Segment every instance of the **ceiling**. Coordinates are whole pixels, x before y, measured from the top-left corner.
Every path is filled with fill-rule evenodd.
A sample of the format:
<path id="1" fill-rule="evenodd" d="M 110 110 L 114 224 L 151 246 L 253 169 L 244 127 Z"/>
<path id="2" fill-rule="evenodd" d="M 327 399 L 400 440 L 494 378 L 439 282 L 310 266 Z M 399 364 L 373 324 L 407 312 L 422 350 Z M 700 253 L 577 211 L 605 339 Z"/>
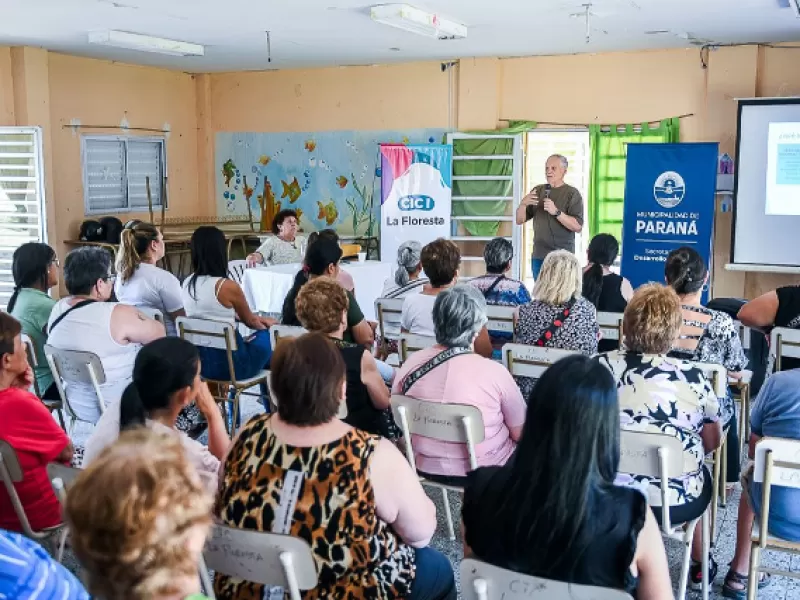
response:
<path id="1" fill-rule="evenodd" d="M 450 59 L 480 56 L 519 56 L 684 47 L 705 42 L 722 44 L 756 42 L 800 41 L 800 24 L 786 0 L 591 0 L 590 43 L 586 42 L 586 20 L 570 15 L 583 12 L 584 0 L 409 0 L 410 3 L 468 25 L 470 31 L 466 40 L 443 41 L 433 40 L 372 22 L 369 17 L 370 0 L 0 0 L 0 45 L 29 45 L 72 54 L 196 72 L 269 69 Z M 87 32 L 116 29 L 206 45 L 205 57 L 179 57 L 88 45 Z M 266 30 L 270 30 L 272 62 L 267 61 Z"/>

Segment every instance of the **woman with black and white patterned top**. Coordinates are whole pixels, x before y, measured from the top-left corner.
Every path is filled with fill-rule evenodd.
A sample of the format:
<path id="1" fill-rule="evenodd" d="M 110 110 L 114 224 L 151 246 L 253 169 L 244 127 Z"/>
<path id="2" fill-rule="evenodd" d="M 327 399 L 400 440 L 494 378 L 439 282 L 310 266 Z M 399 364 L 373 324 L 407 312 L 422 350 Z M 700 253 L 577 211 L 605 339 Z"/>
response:
<path id="1" fill-rule="evenodd" d="M 516 334 L 517 343 L 577 351 L 591 356 L 597 352 L 599 329 L 594 305 L 581 296 L 582 284 L 582 269 L 575 255 L 565 250 L 550 252 L 545 259 L 533 291 L 534 300 L 529 304 L 520 306 Z M 518 376 L 517 380 L 524 397 L 528 397 L 535 380 Z"/>

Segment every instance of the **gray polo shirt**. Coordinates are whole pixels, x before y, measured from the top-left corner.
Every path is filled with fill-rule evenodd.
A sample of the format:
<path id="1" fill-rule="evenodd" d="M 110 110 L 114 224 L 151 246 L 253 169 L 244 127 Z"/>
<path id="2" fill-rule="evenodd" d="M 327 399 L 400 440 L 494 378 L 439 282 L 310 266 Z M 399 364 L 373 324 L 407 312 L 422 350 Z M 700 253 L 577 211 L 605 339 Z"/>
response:
<path id="1" fill-rule="evenodd" d="M 544 185 L 535 188 L 539 198 L 538 207 L 528 206 L 526 212 L 526 220 L 534 219 L 534 244 L 533 259 L 544 259 L 547 254 L 554 250 L 563 249 L 573 252 L 575 251 L 575 233 L 569 230 L 560 223 L 557 218 L 546 212 L 543 207 L 545 198 Z M 579 191 L 567 183 L 559 187 L 553 187 L 550 191 L 550 197 L 558 208 L 565 214 L 574 217 L 582 226 L 584 221 L 583 200 Z"/>

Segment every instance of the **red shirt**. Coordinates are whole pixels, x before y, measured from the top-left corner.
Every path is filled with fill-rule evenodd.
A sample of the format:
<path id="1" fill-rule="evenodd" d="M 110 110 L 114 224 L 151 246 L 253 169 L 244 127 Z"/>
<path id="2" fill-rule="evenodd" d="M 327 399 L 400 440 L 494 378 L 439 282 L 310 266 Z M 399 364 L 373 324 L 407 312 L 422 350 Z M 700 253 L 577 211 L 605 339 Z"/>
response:
<path id="1" fill-rule="evenodd" d="M 24 478 L 14 485 L 31 526 L 36 531 L 62 523 L 61 506 L 52 489 L 46 470 L 46 465 L 57 457 L 69 443 L 69 437 L 58 425 L 42 402 L 33 393 L 16 388 L 8 388 L 0 392 L 0 438 L 10 444 L 16 452 Z M 21 526 L 5 487 L 0 484 L 0 528 L 21 532 Z"/>

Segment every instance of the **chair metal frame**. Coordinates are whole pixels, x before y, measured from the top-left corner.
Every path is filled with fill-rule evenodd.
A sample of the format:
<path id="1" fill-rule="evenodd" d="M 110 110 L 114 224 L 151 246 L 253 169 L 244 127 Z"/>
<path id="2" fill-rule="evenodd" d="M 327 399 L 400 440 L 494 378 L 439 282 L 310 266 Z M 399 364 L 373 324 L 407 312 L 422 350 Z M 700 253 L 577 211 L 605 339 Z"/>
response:
<path id="1" fill-rule="evenodd" d="M 762 550 L 769 550 L 800 555 L 800 542 L 792 542 L 771 534 L 768 528 L 772 487 L 776 486 L 800 489 L 800 440 L 794 440 L 764 437 L 755 446 L 755 466 L 753 474 L 753 481 L 762 484 L 761 503 L 761 515 L 757 515 L 754 521 L 751 536 L 751 550 L 747 596 L 748 600 L 755 600 L 757 593 L 758 574 L 762 572 L 796 579 L 800 579 L 800 572 L 794 572 L 761 566 Z"/>
<path id="2" fill-rule="evenodd" d="M 221 404 L 223 416 L 227 427 L 228 421 L 226 403 L 232 402 L 233 410 L 229 433 L 232 437 L 236 431 L 240 410 L 240 395 L 260 395 L 245 391 L 253 386 L 262 384 L 267 385 L 267 370 L 261 370 L 256 376 L 243 380 L 237 379 L 233 360 L 233 353 L 237 348 L 237 342 L 235 334 L 235 325 L 229 322 L 216 320 L 184 317 L 178 317 L 176 324 L 179 337 L 199 346 L 225 350 L 230 374 L 230 380 L 219 380 L 204 378 L 208 383 L 215 384 L 217 388 L 217 394 L 212 394 L 217 402 Z M 233 393 L 233 399 L 219 394 L 220 390 Z"/>
<path id="3" fill-rule="evenodd" d="M 299 337 L 309 332 L 305 328 L 297 326 L 283 325 L 274 325 L 269 329 L 270 341 L 273 351 L 276 349 L 282 338 L 290 338 Z"/>
<path id="4" fill-rule="evenodd" d="M 165 325 L 165 318 L 164 313 L 160 310 L 152 307 L 136 306 L 135 308 L 143 314 L 148 317 L 164 325 Z"/>
<path id="5" fill-rule="evenodd" d="M 516 338 L 517 306 L 509 306 L 487 305 L 486 310 L 487 317 L 486 330 L 495 331 L 512 334 L 512 340 Z"/>
<path id="6" fill-rule="evenodd" d="M 58 419 L 62 429 L 67 430 L 63 411 L 63 400 L 52 400 L 42 398 L 42 390 L 40 390 L 35 375 L 33 381 L 33 391 L 51 413 L 57 410 Z M 21 336 L 23 344 L 25 347 L 29 365 L 33 368 L 39 367 L 39 363 L 32 340 L 29 336 L 23 333 Z"/>
<path id="7" fill-rule="evenodd" d="M 406 457 L 415 473 L 423 484 L 441 489 L 448 530 L 449 540 L 455 540 L 454 526 L 448 496 L 448 490 L 463 493 L 463 487 L 447 485 L 426 479 L 418 474 L 412 443 L 412 434 L 418 435 L 446 442 L 466 444 L 471 471 L 478 468 L 475 446 L 485 440 L 485 429 L 481 411 L 476 407 L 471 405 L 433 402 L 400 395 L 392 395 L 391 400 L 392 411 L 403 432 Z"/>
<path id="8" fill-rule="evenodd" d="M 66 527 L 64 523 L 38 531 L 33 530 L 27 516 L 14 484 L 22 481 L 24 476 L 16 452 L 12 446 L 4 440 L 0 440 L 0 475 L 7 492 L 16 515 L 19 520 L 23 532 L 26 536 L 39 542 L 49 541 L 55 536 L 60 536 L 56 544 L 55 560 L 60 563 L 63 557 L 64 542 L 67 534 Z"/>
<path id="9" fill-rule="evenodd" d="M 208 596 L 214 598 L 207 569 L 232 577 L 265 585 L 280 586 L 289 592 L 290 600 L 302 600 L 301 591 L 314 589 L 318 582 L 317 564 L 310 546 L 304 539 L 288 535 L 232 528 L 225 525 L 218 524 L 213 526 L 205 547 L 200 565 L 201 580 Z"/>
<path id="10" fill-rule="evenodd" d="M 49 344 L 45 344 L 44 349 L 45 355 L 63 404 L 70 418 L 70 424 L 67 431 L 70 436 L 77 421 L 86 422 L 94 426 L 95 422 L 82 420 L 72 408 L 67 393 L 70 382 L 75 383 L 90 384 L 96 396 L 101 416 L 105 412 L 106 404 L 99 386 L 107 382 L 103 365 L 99 356 L 92 352 L 57 348 Z M 74 369 L 65 377 L 59 364 L 62 359 L 67 359 L 75 365 L 82 365 L 85 370 L 85 374 Z"/>
<path id="11" fill-rule="evenodd" d="M 409 356 L 415 352 L 435 346 L 437 343 L 434 337 L 416 334 L 406 333 L 401 333 L 399 338 L 398 349 L 399 364 L 401 365 L 406 362 Z"/>
<path id="12" fill-rule="evenodd" d="M 536 379 L 542 376 L 545 370 L 560 359 L 579 353 L 578 351 L 560 349 L 513 343 L 503 345 L 501 350 L 503 366 L 514 376 Z"/>
<path id="13" fill-rule="evenodd" d="M 388 340 L 399 340 L 400 336 L 390 336 L 386 333 L 385 318 L 386 315 L 402 315 L 402 307 L 404 302 L 404 298 L 378 298 L 375 302 L 375 313 L 377 317 L 378 325 L 378 329 L 381 340 L 383 351 L 389 353 L 386 345 Z"/>
<path id="14" fill-rule="evenodd" d="M 461 586 L 461 595 L 464 600 L 631 600 L 631 596 L 624 591 L 545 579 L 501 568 L 473 558 L 465 558 L 460 563 Z"/>
<path id="15" fill-rule="evenodd" d="M 662 514 L 661 525 L 662 534 L 666 537 L 682 542 L 684 549 L 679 584 L 678 600 L 685 600 L 689 570 L 692 540 L 697 522 L 701 521 L 703 554 L 702 561 L 702 599 L 709 600 L 708 561 L 710 543 L 709 508 L 699 518 L 675 526 L 671 521 L 669 511 L 670 505 L 668 500 L 670 475 L 680 475 L 696 468 L 687 464 L 681 440 L 674 436 L 666 434 L 623 430 L 620 436 L 620 472 L 659 478 Z"/>
<path id="16" fill-rule="evenodd" d="M 782 359 L 786 357 L 800 359 L 800 330 L 783 327 L 774 327 L 770 333 L 769 356 L 765 379 L 771 376 L 775 372 L 781 371 L 782 365 Z"/>
<path id="17" fill-rule="evenodd" d="M 624 338 L 623 329 L 623 313 L 601 311 L 597 311 L 597 321 L 604 340 L 615 340 L 622 344 Z"/>

